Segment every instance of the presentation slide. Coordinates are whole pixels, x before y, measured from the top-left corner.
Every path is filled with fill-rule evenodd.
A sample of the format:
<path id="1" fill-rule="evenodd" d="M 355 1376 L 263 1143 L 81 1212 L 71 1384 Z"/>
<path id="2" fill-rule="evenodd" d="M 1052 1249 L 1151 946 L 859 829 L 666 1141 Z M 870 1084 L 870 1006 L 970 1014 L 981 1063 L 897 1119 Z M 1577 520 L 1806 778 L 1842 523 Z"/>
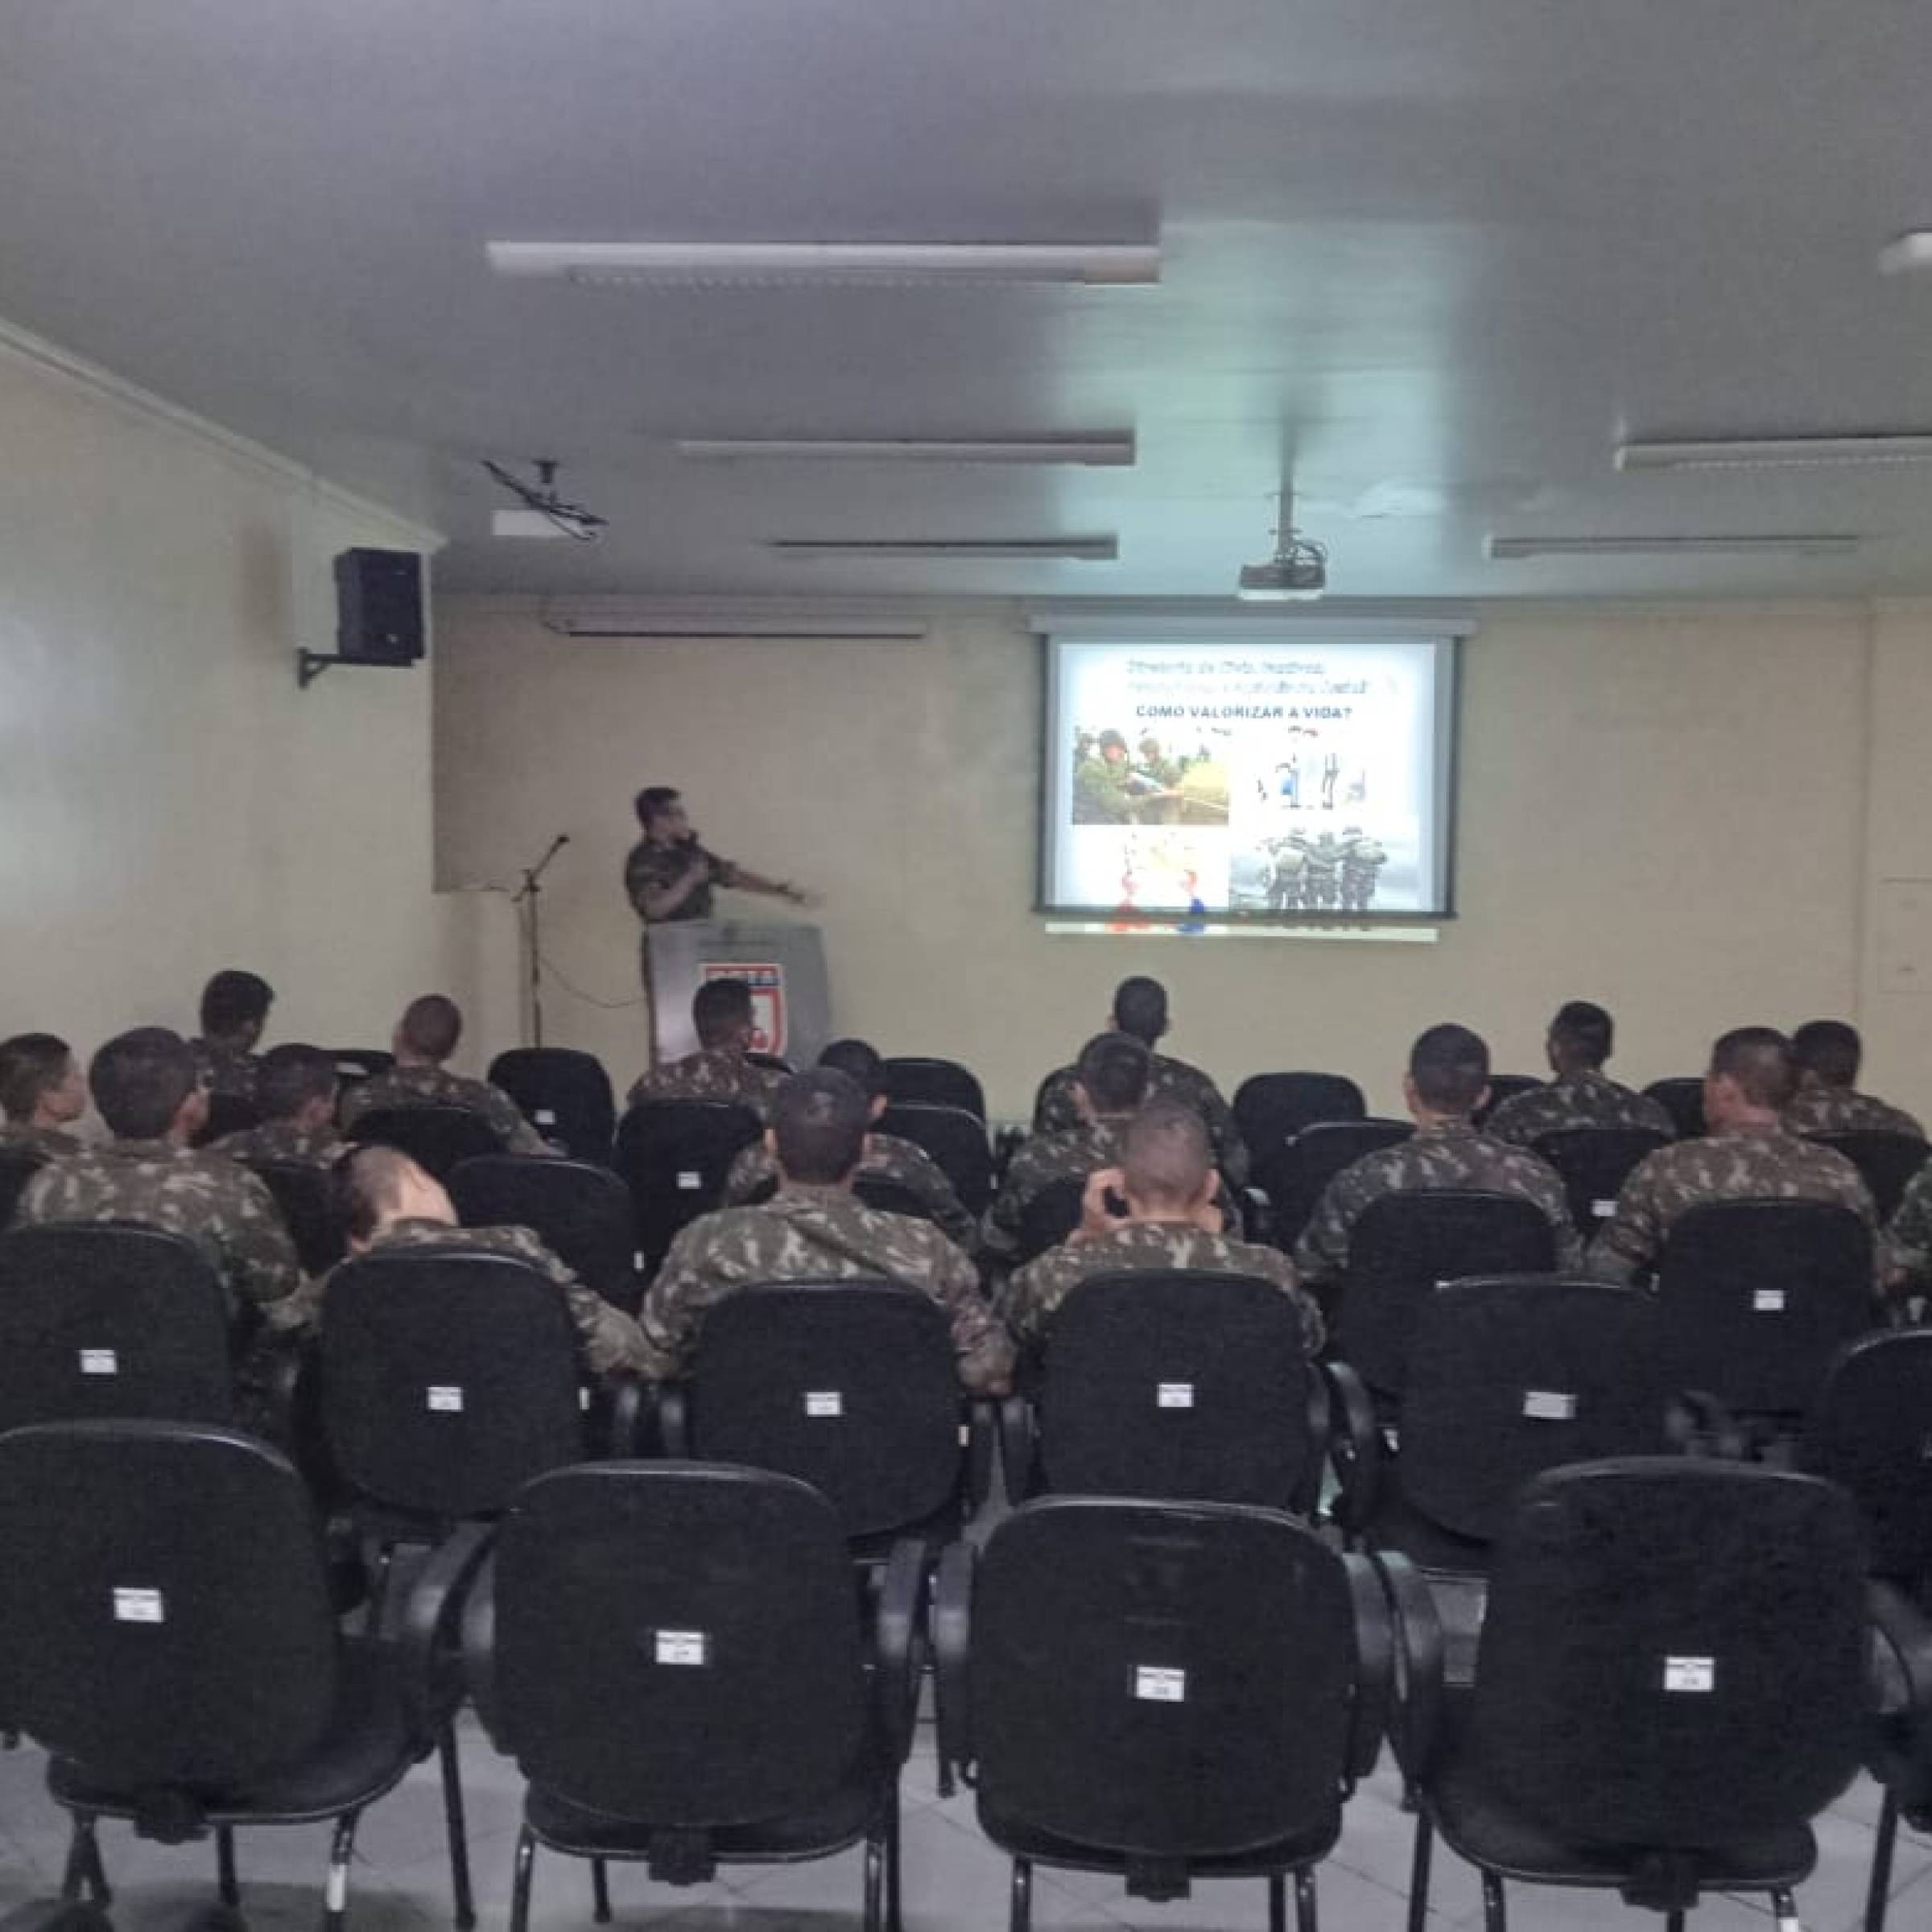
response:
<path id="1" fill-rule="evenodd" d="M 1046 910 L 1116 918 L 1176 911 L 1212 917 L 1343 920 L 1448 913 L 1455 646 L 1450 638 L 1323 643 L 1314 639 L 1158 642 L 1050 637 L 1042 897 Z"/>

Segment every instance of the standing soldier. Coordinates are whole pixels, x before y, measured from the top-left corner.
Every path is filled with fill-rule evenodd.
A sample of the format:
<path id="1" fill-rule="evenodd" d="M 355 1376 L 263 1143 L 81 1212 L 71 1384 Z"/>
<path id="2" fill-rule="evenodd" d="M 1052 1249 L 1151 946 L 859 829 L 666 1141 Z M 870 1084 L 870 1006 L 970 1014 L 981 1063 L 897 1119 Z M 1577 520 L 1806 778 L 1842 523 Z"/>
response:
<path id="1" fill-rule="evenodd" d="M 1303 902 L 1313 910 L 1331 910 L 1335 904 L 1340 852 L 1332 833 L 1325 830 L 1312 844 L 1307 845 L 1303 877 Z"/>
<path id="2" fill-rule="evenodd" d="M 1269 841 L 1274 857 L 1274 871 L 1269 897 L 1270 910 L 1293 912 L 1302 908 L 1303 873 L 1306 861 L 1305 848 L 1294 839 L 1279 839 Z"/>
<path id="3" fill-rule="evenodd" d="M 1386 861 L 1386 852 L 1377 840 L 1352 826 L 1344 830 L 1341 848 L 1340 900 L 1342 909 L 1366 914 L 1373 898 L 1380 869 Z"/>

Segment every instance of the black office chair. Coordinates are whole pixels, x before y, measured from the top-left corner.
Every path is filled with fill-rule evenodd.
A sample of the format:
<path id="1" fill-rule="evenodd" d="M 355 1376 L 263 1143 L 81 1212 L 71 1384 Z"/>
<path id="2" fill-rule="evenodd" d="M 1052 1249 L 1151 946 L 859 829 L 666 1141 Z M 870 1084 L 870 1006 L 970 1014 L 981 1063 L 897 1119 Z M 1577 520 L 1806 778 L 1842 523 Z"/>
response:
<path id="1" fill-rule="evenodd" d="M 1257 1074 L 1243 1080 L 1234 1095 L 1232 1108 L 1238 1129 L 1257 1162 L 1306 1129 L 1319 1124 L 1362 1121 L 1366 1116 L 1366 1103 L 1359 1085 L 1344 1076 L 1319 1072 L 1286 1071 Z"/>
<path id="2" fill-rule="evenodd" d="M 1629 1174 L 1651 1153 L 1670 1143 L 1665 1135 L 1650 1130 L 1583 1126 L 1539 1135 L 1533 1150 L 1554 1167 L 1564 1183 L 1572 1220 L 1580 1236 L 1587 1243 L 1614 1212 L 1617 1197 Z"/>
<path id="3" fill-rule="evenodd" d="M 0 1639 L 9 1718 L 48 1749 L 48 1790 L 74 1820 L 64 1896 L 109 1898 L 96 1827 L 100 1818 L 129 1819 L 139 1835 L 171 1843 L 214 1833 L 222 1905 L 240 1905 L 233 1834 L 247 1827 L 336 1821 L 324 1890 L 326 1932 L 341 1932 L 359 1817 L 433 1750 L 440 1755 L 456 1924 L 473 1926 L 453 1718 L 461 1688 L 451 1647 L 456 1612 L 478 1551 L 460 1551 L 417 1580 L 399 1645 L 342 1637 L 332 1604 L 320 1530 L 295 1470 L 268 1445 L 226 1429 L 176 1423 L 112 1421 L 52 1424 L 13 1431 L 0 1444 Z"/>
<path id="4" fill-rule="evenodd" d="M 1932 1155 L 1932 1146 L 1916 1136 L 1885 1130 L 1861 1129 L 1814 1134 L 1806 1137 L 1843 1154 L 1857 1167 L 1873 1198 L 1880 1224 L 1887 1223 L 1897 1211 L 1907 1187 Z"/>
<path id="5" fill-rule="evenodd" d="M 539 1133 L 576 1160 L 605 1164 L 609 1162 L 616 1121 L 615 1104 L 610 1080 L 601 1062 L 592 1054 L 566 1048 L 530 1047 L 510 1050 L 497 1055 L 488 1067 L 487 1080 L 509 1094 Z"/>
<path id="6" fill-rule="evenodd" d="M 1270 1203 L 1273 1240 L 1286 1253 L 1293 1250 L 1330 1180 L 1358 1158 L 1411 1137 L 1412 1124 L 1392 1119 L 1363 1118 L 1310 1125 L 1253 1162 L 1253 1179 Z"/>
<path id="7" fill-rule="evenodd" d="M 1302 1932 L 1315 1928 L 1315 1867 L 1336 1843 L 1344 1799 L 1377 1760 L 1386 1709 L 1391 1645 L 1387 1609 L 1364 1558 L 1340 1555 L 1304 1525 L 1272 1511 L 1228 1505 L 1055 1497 L 1028 1504 L 997 1526 L 979 1558 L 961 1544 L 943 1559 L 934 1615 L 941 1762 L 975 1777 L 980 1827 L 1013 1860 L 1011 1926 L 1026 1932 L 1034 1864 L 1119 1873 L 1129 1895 L 1163 1901 L 1187 1897 L 1197 1880 L 1265 1880 L 1273 1932 L 1286 1932 L 1286 1877 L 1293 1873 Z"/>
<path id="8" fill-rule="evenodd" d="M 982 1084 L 968 1067 L 955 1060 L 926 1056 L 888 1056 L 884 1062 L 889 1104 L 894 1106 L 912 1104 L 952 1108 L 972 1114 L 983 1124 L 987 1117 Z"/>
<path id="9" fill-rule="evenodd" d="M 614 1159 L 617 1171 L 630 1191 L 635 1211 L 638 1243 L 648 1272 L 658 1267 L 679 1230 L 700 1216 L 720 1207 L 732 1161 L 741 1150 L 761 1137 L 764 1127 L 754 1109 L 738 1102 L 663 1099 L 632 1105 L 619 1124 Z"/>
<path id="10" fill-rule="evenodd" d="M 359 1115 L 346 1131 L 349 1138 L 360 1144 L 381 1144 L 401 1150 L 437 1179 L 446 1183 L 461 1161 L 505 1150 L 502 1140 L 482 1115 L 469 1108 L 436 1104 L 373 1108 Z"/>
<path id="11" fill-rule="evenodd" d="M 46 1156 L 27 1149 L 0 1148 L 0 1229 L 10 1224 L 20 1198 L 36 1173 L 48 1162 Z"/>
<path id="12" fill-rule="evenodd" d="M 208 1114 L 204 1124 L 194 1137 L 193 1146 L 204 1148 L 229 1134 L 254 1128 L 261 1124 L 262 1114 L 254 1099 L 232 1093 L 217 1092 L 208 1094 Z"/>
<path id="13" fill-rule="evenodd" d="M 318 1278 L 343 1258 L 346 1251 L 345 1232 L 332 1195 L 327 1171 L 311 1162 L 263 1159 L 246 1163 L 268 1189 L 287 1227 L 304 1274 Z"/>
<path id="14" fill-rule="evenodd" d="M 1444 1281 L 1468 1277 L 1548 1274 L 1555 1262 L 1554 1233 L 1541 1208 L 1525 1197 L 1484 1190 L 1407 1190 L 1385 1195 L 1370 1203 L 1350 1229 L 1348 1269 L 1333 1340 L 1335 1351 L 1354 1368 L 1372 1393 L 1385 1405 L 1398 1404 L 1404 1387 L 1411 1337 L 1422 1307 Z"/>
<path id="15" fill-rule="evenodd" d="M 1488 1077 L 1488 1096 L 1481 1106 L 1472 1113 L 1472 1123 L 1480 1129 L 1484 1127 L 1498 1108 L 1506 1101 L 1522 1093 L 1539 1091 L 1547 1084 L 1546 1080 L 1534 1075 L 1496 1073 Z"/>
<path id="16" fill-rule="evenodd" d="M 393 1069 L 395 1063 L 393 1052 L 379 1049 L 348 1048 L 324 1050 L 335 1063 L 338 1080 L 344 1091 L 363 1080 Z"/>
<path id="17" fill-rule="evenodd" d="M 931 1222 L 935 1219 L 930 1204 L 907 1184 L 884 1174 L 868 1173 L 862 1169 L 853 1179 L 852 1192 L 860 1203 L 876 1211 Z"/>
<path id="18" fill-rule="evenodd" d="M 1645 1096 L 1662 1105 L 1671 1117 L 1678 1139 L 1703 1137 L 1708 1131 L 1703 1113 L 1704 1079 L 1701 1076 L 1670 1077 L 1653 1082 L 1643 1090 Z"/>
<path id="19" fill-rule="evenodd" d="M 675 1463 L 613 1463 L 560 1471 L 534 1480 L 514 1501 L 465 1616 L 465 1646 L 479 1716 L 530 1781 L 518 1847 L 510 1932 L 526 1932 L 536 1847 L 592 1859 L 599 1919 L 609 1918 L 606 1861 L 644 1861 L 654 1881 L 679 1886 L 708 1881 L 720 1865 L 803 1860 L 865 1845 L 865 1920 L 868 1932 L 899 1928 L 898 1779 L 910 1743 L 918 1681 L 915 1637 L 923 1567 L 916 1546 L 904 1546 L 887 1567 L 867 1640 L 840 1524 L 830 1505 L 800 1481 L 763 1471 Z"/>
<path id="20" fill-rule="evenodd" d="M 462 1222 L 472 1227 L 518 1225 L 530 1228 L 582 1280 L 612 1305 L 634 1315 L 641 1302 L 642 1284 L 637 1267 L 638 1241 L 634 1204 L 629 1187 L 609 1170 L 584 1162 L 499 1154 L 473 1158 L 460 1163 L 450 1179 L 449 1192 Z"/>
<path id="21" fill-rule="evenodd" d="M 1674 1932 L 1703 1892 L 1769 1891 L 1781 1922 L 1797 1922 L 1791 1889 L 1811 1872 L 1817 1851 L 1809 1822 L 1846 1787 L 1857 1768 L 1868 1707 L 1863 1538 L 1850 1498 L 1817 1479 L 1734 1463 L 1662 1457 L 1578 1464 L 1539 1476 L 1518 1498 L 1496 1551 L 1472 1684 L 1459 1690 L 1446 1685 L 1433 1609 L 1421 1578 L 1400 1558 L 1387 1567 L 1405 1654 L 1393 1740 L 1418 1814 L 1409 1926 L 1422 1932 L 1427 1918 L 1430 1846 L 1435 1833 L 1481 1872 L 1486 1932 L 1505 1932 L 1505 1880 L 1617 1889 L 1629 1902 L 1666 1913 Z"/>
<path id="22" fill-rule="evenodd" d="M 1022 1208 L 1017 1240 L 1017 1261 L 1020 1265 L 1061 1245 L 1083 1222 L 1086 1176 L 1061 1176 L 1036 1190 Z"/>
<path id="23" fill-rule="evenodd" d="M 908 1140 L 922 1147 L 943 1170 L 966 1210 L 976 1218 L 984 1214 L 993 1192 L 993 1162 L 984 1119 L 959 1108 L 908 1103 L 892 1103 L 875 1125 L 879 1132 Z"/>

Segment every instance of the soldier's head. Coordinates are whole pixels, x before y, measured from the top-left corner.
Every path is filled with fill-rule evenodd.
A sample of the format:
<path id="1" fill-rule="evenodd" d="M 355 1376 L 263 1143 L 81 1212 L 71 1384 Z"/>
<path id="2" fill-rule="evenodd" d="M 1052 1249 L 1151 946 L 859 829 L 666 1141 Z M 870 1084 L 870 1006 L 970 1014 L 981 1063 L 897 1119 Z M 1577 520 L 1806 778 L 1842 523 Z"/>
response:
<path id="1" fill-rule="evenodd" d="M 693 998 L 692 1020 L 701 1046 L 707 1050 L 720 1049 L 742 1052 L 750 1046 L 755 1026 L 751 988 L 745 980 L 722 976 L 704 982 Z"/>
<path id="2" fill-rule="evenodd" d="M 171 1140 L 185 1146 L 207 1121 L 207 1099 L 198 1084 L 194 1051 L 179 1034 L 163 1028 L 142 1028 L 124 1033 L 108 1041 L 96 1052 L 89 1070 L 89 1082 L 95 1107 L 111 1133 L 121 1140 Z"/>
<path id="3" fill-rule="evenodd" d="M 1126 762 L 1128 756 L 1128 747 L 1124 735 L 1117 730 L 1110 729 L 1101 731 L 1097 741 L 1100 757 L 1111 765 L 1119 765 Z"/>
<path id="4" fill-rule="evenodd" d="M 1713 1130 L 1730 1125 L 1762 1126 L 1774 1124 L 1797 1092 L 1797 1078 L 1790 1040 L 1780 1031 L 1766 1026 L 1748 1026 L 1729 1030 L 1715 1042 L 1704 1086 L 1703 1105 L 1707 1125 Z"/>
<path id="5" fill-rule="evenodd" d="M 1150 1058 L 1145 1043 L 1129 1034 L 1116 1031 L 1094 1036 L 1083 1048 L 1075 1063 L 1075 1100 L 1084 1119 L 1124 1118 L 1137 1112 L 1146 1094 Z"/>
<path id="6" fill-rule="evenodd" d="M 454 1001 L 442 994 L 427 994 L 412 1000 L 405 1009 L 392 1037 L 392 1048 L 399 1063 L 411 1066 L 440 1066 L 452 1055 L 462 1034 L 462 1013 Z"/>
<path id="7" fill-rule="evenodd" d="M 1613 1043 L 1613 1024 L 1611 1015 L 1602 1006 L 1583 1001 L 1571 1001 L 1561 1006 L 1550 1024 L 1546 1042 L 1546 1058 L 1553 1071 L 1561 1075 L 1601 1068 L 1610 1056 Z"/>
<path id="8" fill-rule="evenodd" d="M 1851 1089 L 1855 1086 L 1862 1060 L 1862 1042 L 1858 1031 L 1847 1022 L 1832 1020 L 1814 1020 L 1800 1026 L 1791 1036 L 1790 1049 L 1800 1088 Z"/>
<path id="9" fill-rule="evenodd" d="M 1162 984 L 1146 976 L 1134 976 L 1123 980 L 1116 989 L 1112 1006 L 1112 1021 L 1114 1030 L 1134 1038 L 1150 1050 L 1169 1029 L 1167 994 Z"/>
<path id="10" fill-rule="evenodd" d="M 205 985 L 200 1001 L 200 1020 L 202 1038 L 246 1051 L 252 1048 L 262 1033 L 275 993 L 267 982 L 255 973 L 239 969 L 225 969 L 216 973 Z"/>
<path id="11" fill-rule="evenodd" d="M 1158 737 L 1150 733 L 1142 736 L 1137 742 L 1137 749 L 1144 757 L 1151 759 L 1157 758 L 1160 756 L 1162 747 Z"/>
<path id="12" fill-rule="evenodd" d="M 1490 1062 L 1487 1043 L 1472 1030 L 1452 1022 L 1432 1026 L 1418 1036 L 1412 1048 L 1404 1093 L 1411 1113 L 1419 1119 L 1467 1120 L 1487 1098 Z"/>
<path id="13" fill-rule="evenodd" d="M 660 786 L 643 787 L 636 795 L 633 806 L 645 836 L 656 844 L 674 844 L 687 836 L 691 828 L 680 793 L 675 788 Z"/>
<path id="14" fill-rule="evenodd" d="M 87 1090 L 85 1074 L 67 1042 L 52 1034 L 27 1033 L 0 1042 L 0 1113 L 10 1125 L 57 1128 L 78 1119 L 87 1108 Z"/>
<path id="15" fill-rule="evenodd" d="M 853 1082 L 867 1098 L 869 1121 L 876 1121 L 888 1104 L 889 1096 L 885 1059 L 869 1043 L 856 1038 L 832 1042 L 822 1051 L 816 1063 L 819 1067 L 840 1072 Z"/>
<path id="16" fill-rule="evenodd" d="M 289 1121 L 303 1130 L 312 1132 L 326 1126 L 334 1117 L 339 1079 L 332 1056 L 312 1045 L 291 1042 L 276 1046 L 264 1058 L 254 1082 L 257 1104 L 265 1121 Z"/>
<path id="17" fill-rule="evenodd" d="M 1121 1164 L 1122 1189 L 1132 1220 L 1174 1222 L 1200 1220 L 1212 1207 L 1216 1181 L 1212 1146 L 1204 1122 L 1196 1111 L 1177 1101 L 1155 1099 L 1132 1120 L 1125 1133 Z"/>
<path id="18" fill-rule="evenodd" d="M 820 1067 L 789 1077 L 780 1087 L 774 1100 L 766 1142 L 786 1183 L 810 1186 L 832 1187 L 848 1185 L 864 1157 L 869 1116 L 866 1096 L 856 1082 L 835 1069 Z"/>
<path id="19" fill-rule="evenodd" d="M 458 1220 L 448 1195 L 440 1183 L 399 1149 L 374 1144 L 356 1146 L 337 1158 L 330 1171 L 330 1191 L 351 1251 L 360 1253 L 366 1250 L 380 1235 L 401 1220 L 421 1220 L 454 1226 Z"/>

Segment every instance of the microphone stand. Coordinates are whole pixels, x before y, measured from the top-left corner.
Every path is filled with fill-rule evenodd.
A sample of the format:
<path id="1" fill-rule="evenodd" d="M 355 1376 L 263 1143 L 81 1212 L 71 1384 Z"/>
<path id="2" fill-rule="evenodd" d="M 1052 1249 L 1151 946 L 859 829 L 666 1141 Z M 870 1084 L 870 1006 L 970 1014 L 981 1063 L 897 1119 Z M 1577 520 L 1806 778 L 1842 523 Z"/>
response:
<path id="1" fill-rule="evenodd" d="M 522 908 L 528 947 L 530 1009 L 531 1022 L 531 1045 L 540 1048 L 543 1043 L 539 911 L 542 877 L 562 848 L 569 842 L 568 835 L 558 835 L 534 866 L 523 869 L 522 888 L 512 897 L 512 904 Z"/>

